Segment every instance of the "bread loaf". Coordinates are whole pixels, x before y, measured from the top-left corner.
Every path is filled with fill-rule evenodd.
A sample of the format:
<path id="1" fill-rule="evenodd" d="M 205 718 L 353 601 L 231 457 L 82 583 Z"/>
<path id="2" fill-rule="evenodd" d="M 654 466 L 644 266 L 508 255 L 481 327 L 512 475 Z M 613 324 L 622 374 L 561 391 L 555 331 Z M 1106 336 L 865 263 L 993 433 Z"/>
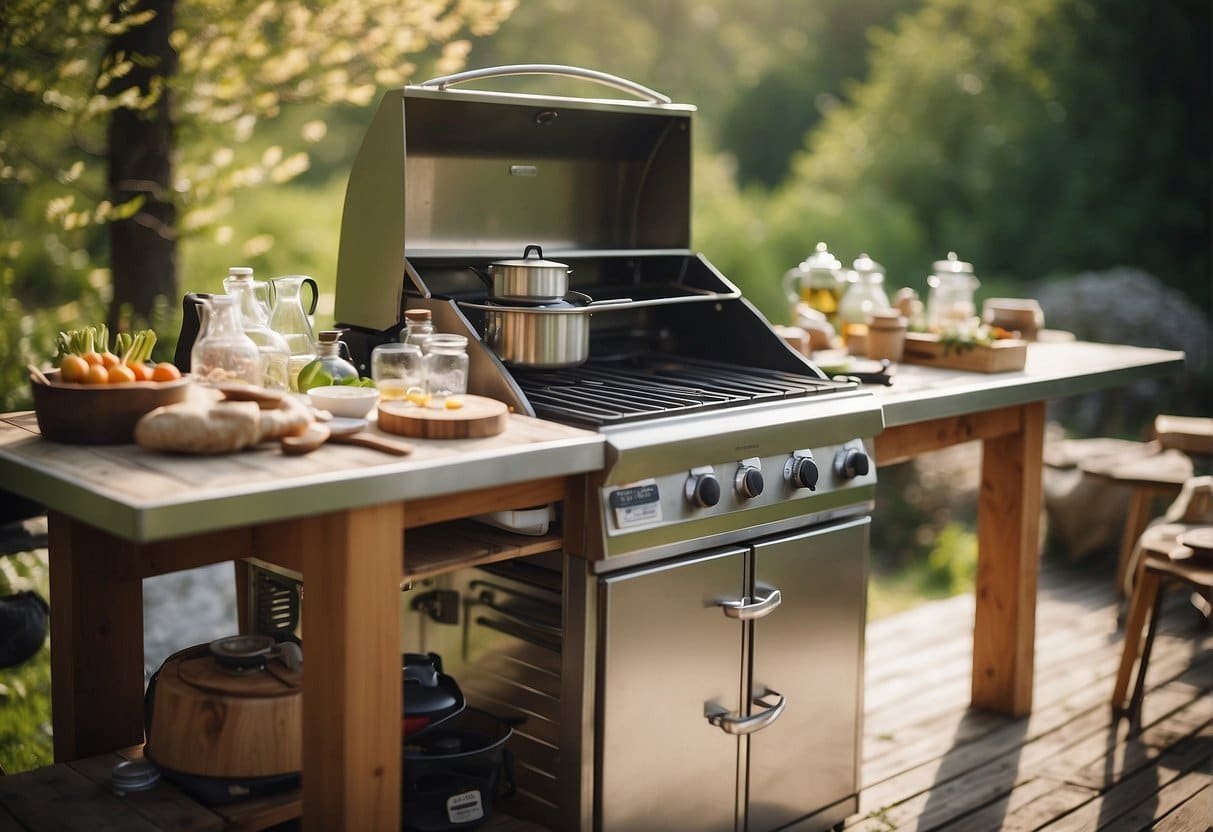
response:
<path id="1" fill-rule="evenodd" d="M 142 416 L 135 427 L 135 442 L 141 446 L 153 450 L 198 454 L 218 454 L 236 451 L 256 443 L 261 436 L 261 411 L 257 403 L 228 401 L 214 402 L 187 401 L 182 403 L 159 407 Z"/>

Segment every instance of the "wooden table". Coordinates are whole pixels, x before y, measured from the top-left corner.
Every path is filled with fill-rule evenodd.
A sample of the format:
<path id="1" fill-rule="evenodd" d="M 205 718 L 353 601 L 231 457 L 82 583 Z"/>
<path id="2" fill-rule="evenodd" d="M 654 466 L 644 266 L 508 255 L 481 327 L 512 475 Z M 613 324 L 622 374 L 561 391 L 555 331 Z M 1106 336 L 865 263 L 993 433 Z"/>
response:
<path id="1" fill-rule="evenodd" d="M 401 704 L 399 595 L 404 569 L 404 529 L 476 514 L 563 500 L 571 477 L 603 467 L 603 447 L 599 434 L 514 415 L 501 436 L 469 440 L 416 440 L 412 456 L 400 458 L 353 446 L 327 445 L 306 456 L 285 457 L 274 446 L 222 457 L 196 458 L 152 453 L 133 445 L 98 447 L 60 445 L 40 439 L 32 413 L 0 416 L 0 486 L 48 506 L 50 576 L 53 611 L 51 630 L 53 730 L 56 762 L 70 762 L 138 744 L 143 740 L 142 579 L 168 572 L 252 556 L 302 571 L 308 586 L 307 618 L 324 626 L 309 626 L 303 701 L 303 813 L 306 829 L 399 830 L 401 750 L 398 728 Z"/>
<path id="2" fill-rule="evenodd" d="M 892 387 L 878 389 L 886 428 L 875 440 L 877 468 L 962 442 L 977 440 L 983 443 L 977 523 L 978 555 L 972 674 L 972 706 L 1020 717 L 1031 711 L 1042 465 L 1046 401 L 1177 372 L 1182 368 L 1182 352 L 1076 342 L 1030 344 L 1024 371 L 984 374 L 907 365 L 898 367 Z"/>

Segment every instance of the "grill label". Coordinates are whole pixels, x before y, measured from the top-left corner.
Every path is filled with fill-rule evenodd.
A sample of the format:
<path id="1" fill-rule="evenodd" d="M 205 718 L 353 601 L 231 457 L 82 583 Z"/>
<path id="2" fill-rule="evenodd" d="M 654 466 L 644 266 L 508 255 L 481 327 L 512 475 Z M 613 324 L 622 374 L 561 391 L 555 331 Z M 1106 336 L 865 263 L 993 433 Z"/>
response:
<path id="1" fill-rule="evenodd" d="M 617 489 L 609 494 L 609 503 L 614 512 L 616 524 L 619 528 L 623 528 L 662 521 L 662 516 L 659 489 L 656 481 L 647 481 Z"/>

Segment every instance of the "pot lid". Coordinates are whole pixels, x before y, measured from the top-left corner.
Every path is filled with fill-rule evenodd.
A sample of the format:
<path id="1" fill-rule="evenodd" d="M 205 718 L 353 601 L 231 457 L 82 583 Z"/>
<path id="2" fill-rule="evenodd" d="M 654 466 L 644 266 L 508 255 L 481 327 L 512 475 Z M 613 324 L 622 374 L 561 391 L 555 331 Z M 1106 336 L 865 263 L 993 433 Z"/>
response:
<path id="1" fill-rule="evenodd" d="M 818 242 L 813 253 L 804 259 L 800 264 L 800 268 L 805 271 L 827 271 L 834 272 L 840 269 L 843 264 L 829 251 L 825 242 Z"/>
<path id="2" fill-rule="evenodd" d="M 948 253 L 947 258 L 933 263 L 933 269 L 936 273 L 947 274 L 945 273 L 962 274 L 973 274 L 973 267 L 971 263 L 958 260 L 957 254 L 953 251 Z"/>
<path id="3" fill-rule="evenodd" d="M 544 259 L 541 246 L 534 244 L 525 246 L 523 257 L 519 259 L 495 261 L 490 264 L 491 267 L 524 268 L 547 268 L 568 270 L 570 266 L 561 262 Z"/>

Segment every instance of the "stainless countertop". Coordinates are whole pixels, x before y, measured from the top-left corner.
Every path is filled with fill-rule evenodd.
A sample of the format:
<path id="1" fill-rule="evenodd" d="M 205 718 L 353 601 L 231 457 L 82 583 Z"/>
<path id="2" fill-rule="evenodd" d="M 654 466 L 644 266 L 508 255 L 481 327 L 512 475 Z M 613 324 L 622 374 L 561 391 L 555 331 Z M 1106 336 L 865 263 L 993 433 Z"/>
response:
<path id="1" fill-rule="evenodd" d="M 136 446 L 69 446 L 40 439 L 32 413 L 0 415 L 0 486 L 123 538 L 143 542 L 342 509 L 474 491 L 478 489 L 600 470 L 604 464 L 604 440 L 601 434 L 513 414 L 506 432 L 494 438 L 461 440 L 413 440 L 417 450 L 403 459 L 356 447 L 331 445 L 305 456 L 285 457 L 272 447 L 218 457 L 188 457 L 149 452 Z M 1071 342 L 1031 344 L 1024 371 L 986 374 L 904 365 L 898 368 L 893 387 L 869 387 L 882 405 L 885 428 L 1066 396 L 1179 372 L 1183 353 L 1153 349 Z"/>
<path id="2" fill-rule="evenodd" d="M 436 440 L 408 439 L 415 451 L 405 458 L 349 445 L 327 445 L 304 456 L 283 456 L 273 444 L 222 456 L 202 457 L 156 453 L 134 445 L 88 446 L 48 442 L 39 437 L 33 413 L 0 415 L 0 486 L 123 538 L 145 542 L 332 511 L 474 491 L 480 489 L 599 470 L 604 464 L 603 439 L 599 434 L 512 413 L 505 433 L 489 438 Z"/>
<path id="3" fill-rule="evenodd" d="M 1045 401 L 1125 385 L 1138 380 L 1176 374 L 1183 368 L 1184 356 L 1182 352 L 1117 345 L 1060 341 L 1029 344 L 1025 368 L 1021 371 L 988 374 L 905 364 L 898 365 L 892 386 L 871 388 L 881 402 L 886 428 L 1038 401 Z"/>

